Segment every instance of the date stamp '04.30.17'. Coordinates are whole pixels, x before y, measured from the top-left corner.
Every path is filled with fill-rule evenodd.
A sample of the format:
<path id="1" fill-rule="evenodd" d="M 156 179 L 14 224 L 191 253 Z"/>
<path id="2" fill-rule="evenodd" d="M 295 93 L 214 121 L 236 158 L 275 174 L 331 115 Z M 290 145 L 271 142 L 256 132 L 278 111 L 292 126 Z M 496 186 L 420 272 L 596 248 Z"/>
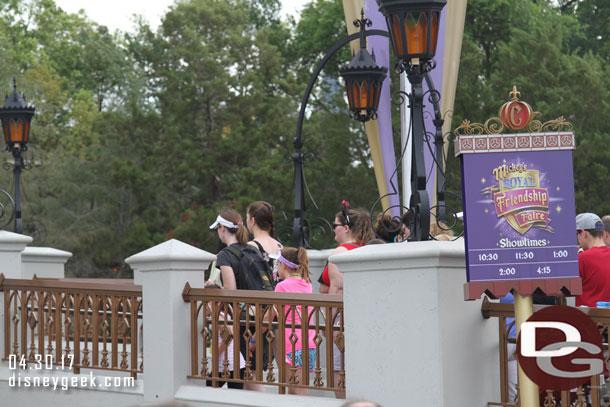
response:
<path id="1" fill-rule="evenodd" d="M 72 388 L 109 388 L 113 387 L 126 388 L 133 388 L 136 384 L 134 378 L 130 376 L 94 376 L 92 371 L 87 374 L 75 375 L 71 372 L 74 360 L 72 354 L 61 358 L 60 363 L 54 364 L 52 355 L 44 355 L 35 354 L 33 360 L 26 360 L 25 356 L 9 355 L 9 371 L 13 372 L 9 379 L 9 387 L 16 388 L 24 388 L 37 387 L 48 388 L 55 391 L 59 390 L 66 391 Z"/>

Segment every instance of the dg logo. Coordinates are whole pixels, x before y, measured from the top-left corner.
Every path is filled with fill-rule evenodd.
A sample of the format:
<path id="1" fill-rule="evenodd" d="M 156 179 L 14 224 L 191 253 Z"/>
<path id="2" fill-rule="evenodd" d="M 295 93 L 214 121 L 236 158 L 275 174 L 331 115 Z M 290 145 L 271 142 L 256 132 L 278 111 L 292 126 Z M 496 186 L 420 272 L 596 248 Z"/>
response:
<path id="1" fill-rule="evenodd" d="M 587 382 L 593 376 L 602 373 L 604 364 L 601 336 L 596 325 L 586 314 L 575 308 L 564 306 L 551 306 L 534 313 L 528 320 L 521 325 L 520 333 L 517 340 L 517 353 L 518 361 L 524 372 L 534 383 L 549 390 L 565 391 L 575 388 Z"/>

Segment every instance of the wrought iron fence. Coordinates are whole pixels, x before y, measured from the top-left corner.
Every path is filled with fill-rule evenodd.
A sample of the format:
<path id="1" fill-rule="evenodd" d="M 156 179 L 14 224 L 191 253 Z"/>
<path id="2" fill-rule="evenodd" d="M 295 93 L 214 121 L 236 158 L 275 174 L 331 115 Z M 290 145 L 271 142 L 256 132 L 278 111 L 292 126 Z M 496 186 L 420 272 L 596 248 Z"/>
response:
<path id="1" fill-rule="evenodd" d="M 191 371 L 189 378 L 207 380 L 212 387 L 218 387 L 221 382 L 260 384 L 278 386 L 281 394 L 285 393 L 287 386 L 299 388 L 341 392 L 345 390 L 343 301 L 340 295 L 301 294 L 238 290 L 192 289 L 187 283 L 183 293 L 184 301 L 190 303 Z M 292 355 L 298 355 L 298 342 L 302 343 L 302 366 L 298 368 Z M 243 358 L 243 375 L 237 367 L 230 370 L 230 364 Z M 275 363 L 271 356 L 264 360 L 264 354 L 275 355 Z M 309 359 L 310 350 L 315 350 Z"/>
<path id="2" fill-rule="evenodd" d="M 80 368 L 126 372 L 134 378 L 143 371 L 143 360 L 141 347 L 142 313 L 142 287 L 126 281 L 114 282 L 95 282 L 90 279 L 84 282 L 56 279 L 35 279 L 31 280 L 7 279 L 0 275 L 0 291 L 4 292 L 4 360 L 14 360 L 24 365 L 41 363 L 49 365 L 60 366 L 64 369 L 73 368 L 74 373 L 80 373 Z"/>
<path id="3" fill-rule="evenodd" d="M 593 407 L 610 406 L 610 388 L 608 384 L 608 370 L 610 355 L 610 348 L 607 340 L 610 324 L 610 310 L 606 309 L 579 307 L 578 309 L 584 312 L 598 325 L 604 344 L 604 362 L 605 370 L 603 374 L 592 376 L 589 383 L 572 390 L 559 392 L 542 389 L 540 396 L 540 406 L 583 407 Z M 507 325 L 507 318 L 514 318 L 514 304 L 490 302 L 486 297 L 482 305 L 482 313 L 485 318 L 495 317 L 499 319 L 499 349 L 501 402 L 488 402 L 488 406 L 520 407 L 518 396 L 513 400 L 509 400 L 509 372 L 508 368 L 509 348 L 513 349 L 515 342 L 514 338 L 509 338 L 509 329 L 514 321 Z M 543 308 L 547 305 L 534 305 L 534 312 Z"/>

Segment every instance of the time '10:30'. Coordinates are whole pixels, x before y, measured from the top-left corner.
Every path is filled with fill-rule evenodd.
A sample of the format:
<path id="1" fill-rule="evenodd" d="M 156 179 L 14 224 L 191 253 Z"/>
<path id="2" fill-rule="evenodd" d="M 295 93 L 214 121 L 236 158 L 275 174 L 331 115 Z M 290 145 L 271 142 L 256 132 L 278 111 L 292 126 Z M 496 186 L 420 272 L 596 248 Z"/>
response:
<path id="1" fill-rule="evenodd" d="M 497 253 L 482 253 L 478 255 L 478 257 L 479 261 L 483 261 L 487 262 L 492 261 L 497 261 L 499 257 Z M 515 254 L 515 259 L 520 260 L 526 260 L 533 259 L 534 257 L 534 253 L 532 252 L 518 252 L 516 253 Z"/>

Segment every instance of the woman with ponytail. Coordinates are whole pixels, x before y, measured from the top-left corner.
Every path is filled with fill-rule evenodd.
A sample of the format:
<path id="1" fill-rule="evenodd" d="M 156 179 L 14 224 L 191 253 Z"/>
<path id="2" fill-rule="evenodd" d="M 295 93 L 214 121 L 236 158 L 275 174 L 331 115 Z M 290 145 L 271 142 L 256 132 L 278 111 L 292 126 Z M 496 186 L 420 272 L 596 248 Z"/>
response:
<path id="1" fill-rule="evenodd" d="M 237 281 L 236 274 L 239 270 L 240 259 L 235 256 L 229 249 L 230 245 L 241 251 L 248 243 L 248 234 L 247 230 L 243 224 L 241 216 L 238 212 L 232 209 L 224 209 L 210 228 L 216 231 L 220 240 L 227 246 L 220 251 L 217 256 L 216 266 L 220 268 L 221 272 L 221 277 L 223 284 L 223 288 L 231 290 L 247 288 L 245 287 L 237 287 Z"/>
<path id="2" fill-rule="evenodd" d="M 248 286 L 241 286 L 245 280 L 242 276 L 237 277 L 240 270 L 240 263 L 241 259 L 234 253 L 232 247 L 242 252 L 248 245 L 248 232 L 246 228 L 243 224 L 241 215 L 236 211 L 232 209 L 224 209 L 210 228 L 217 232 L 219 239 L 228 246 L 224 248 L 217 254 L 216 266 L 220 268 L 223 285 L 223 289 L 233 290 L 238 289 L 248 289 Z M 253 369 L 256 370 L 256 358 L 249 348 L 249 345 L 243 337 L 243 330 L 235 334 L 239 338 L 240 352 L 243 357 L 249 359 Z M 266 391 L 264 385 L 249 383 L 244 383 L 245 390 Z M 267 356 L 265 350 L 268 346 L 263 346 L 263 366 L 267 366 Z M 254 343 L 252 338 L 249 343 Z M 254 329 L 250 329 L 254 333 Z"/>
<path id="3" fill-rule="evenodd" d="M 351 210 L 347 201 L 343 201 L 341 205 L 341 211 L 336 214 L 333 226 L 333 230 L 335 234 L 335 240 L 341 244 L 334 249 L 330 256 L 355 249 L 362 246 L 375 237 L 368 212 L 361 210 Z M 336 264 L 329 261 L 322 274 L 321 278 L 324 284 L 328 284 L 327 292 L 330 294 L 343 294 L 343 276 Z M 334 331 L 333 355 L 333 366 L 335 383 L 339 382 L 340 378 L 339 371 L 344 370 L 341 353 L 336 344 L 337 337 L 340 332 Z M 335 394 L 337 398 L 345 398 L 345 391 L 337 391 Z M 337 320 L 338 316 L 334 314 L 333 321 Z M 323 292 L 323 286 L 320 284 L 320 291 Z M 326 275 L 327 280 L 323 280 Z"/>
<path id="4" fill-rule="evenodd" d="M 275 291 L 280 292 L 307 293 L 312 293 L 312 285 L 310 279 L 310 273 L 308 263 L 307 249 L 301 248 L 284 247 L 278 259 L 278 273 L 281 280 L 276 286 Z M 309 315 L 309 309 L 304 313 L 301 312 L 301 307 L 294 308 L 290 306 L 285 306 L 285 363 L 301 370 L 301 375 L 306 374 L 302 372 L 303 362 L 303 350 L 301 329 L 291 327 L 301 327 L 301 315 Z M 308 347 L 308 361 L 309 371 L 313 372 L 315 367 L 316 353 L 316 349 L 314 339 L 315 334 L 314 330 L 309 330 L 307 335 Z M 309 390 L 289 386 L 288 389 L 289 394 L 307 395 Z M 291 340 L 293 334 L 296 336 L 297 340 L 293 347 Z M 303 377 L 298 382 L 303 383 Z M 285 369 L 287 376 L 289 369 Z M 288 375 L 285 379 L 288 381 Z"/>
<path id="5" fill-rule="evenodd" d="M 255 201 L 248 206 L 246 220 L 247 227 L 253 236 L 253 240 L 248 243 L 255 247 L 257 247 L 265 259 L 269 264 L 272 271 L 275 277 L 277 276 L 277 264 L 276 260 L 279 256 L 282 245 L 275 239 L 274 226 L 274 210 L 272 205 L 267 202 L 261 201 Z"/>
<path id="6" fill-rule="evenodd" d="M 332 229 L 335 235 L 335 240 L 340 244 L 333 251 L 331 255 L 342 253 L 358 248 L 362 246 L 369 241 L 375 238 L 369 215 L 366 211 L 350 209 L 348 201 L 343 201 L 341 205 L 341 211 L 336 214 Z M 325 267 L 318 281 L 320 284 L 319 289 L 321 294 L 342 294 L 343 290 L 342 279 L 342 275 L 333 263 L 328 262 Z M 333 285 L 333 275 L 335 280 Z"/>

